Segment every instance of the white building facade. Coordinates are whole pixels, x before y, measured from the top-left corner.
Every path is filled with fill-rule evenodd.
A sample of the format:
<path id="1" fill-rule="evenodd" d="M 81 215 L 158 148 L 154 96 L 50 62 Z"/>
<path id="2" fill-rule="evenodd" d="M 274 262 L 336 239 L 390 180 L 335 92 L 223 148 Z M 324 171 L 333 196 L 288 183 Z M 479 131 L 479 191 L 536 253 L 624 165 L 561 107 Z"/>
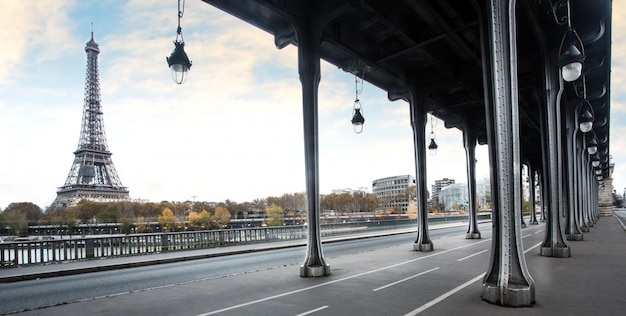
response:
<path id="1" fill-rule="evenodd" d="M 414 196 L 411 194 L 407 194 L 407 188 L 412 185 L 415 185 L 415 178 L 410 175 L 400 175 L 386 178 L 377 179 L 372 182 L 372 191 L 377 197 L 379 201 L 379 208 L 384 210 L 393 209 L 398 212 L 405 213 L 408 209 L 409 203 Z"/>

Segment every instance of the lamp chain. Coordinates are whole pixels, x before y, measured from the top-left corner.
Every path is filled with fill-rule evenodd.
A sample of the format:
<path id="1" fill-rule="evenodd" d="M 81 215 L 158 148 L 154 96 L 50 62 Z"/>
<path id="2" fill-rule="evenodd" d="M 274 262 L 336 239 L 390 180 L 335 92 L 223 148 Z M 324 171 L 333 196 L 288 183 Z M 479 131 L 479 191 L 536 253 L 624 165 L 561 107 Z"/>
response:
<path id="1" fill-rule="evenodd" d="M 181 23 L 180 23 L 182 18 L 184 14 L 185 2 L 185 0 L 182 0 L 182 10 L 181 7 L 181 0 L 178 0 L 178 24 L 176 41 L 178 41 L 179 37 L 181 42 L 184 42 L 182 32 Z"/>

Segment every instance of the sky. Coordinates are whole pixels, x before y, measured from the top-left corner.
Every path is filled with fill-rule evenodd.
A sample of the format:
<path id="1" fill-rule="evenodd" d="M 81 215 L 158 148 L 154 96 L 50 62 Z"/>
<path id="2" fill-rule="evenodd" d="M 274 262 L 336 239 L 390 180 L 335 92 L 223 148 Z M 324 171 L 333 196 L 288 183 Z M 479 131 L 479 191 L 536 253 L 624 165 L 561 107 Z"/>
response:
<path id="1" fill-rule="evenodd" d="M 45 209 L 56 197 L 57 188 L 64 184 L 73 161 L 80 134 L 85 85 L 86 63 L 85 45 L 90 39 L 93 22 L 94 40 L 100 45 L 99 72 L 104 125 L 113 162 L 123 185 L 129 188 L 131 198 L 152 201 L 223 201 L 227 199 L 240 203 L 266 197 L 305 191 L 304 147 L 301 86 L 298 76 L 296 47 L 290 46 L 278 51 L 272 36 L 201 1 L 187 1 L 181 24 L 187 52 L 193 63 L 186 83 L 178 86 L 173 82 L 165 58 L 172 52 L 177 26 L 177 1 L 149 1 L 3 0 L 0 15 L 1 40 L 0 58 L 0 209 L 14 202 L 32 202 Z M 359 97 L 365 119 L 364 132 L 356 135 L 350 122 L 355 95 L 355 76 L 322 61 L 319 95 L 319 169 L 321 195 L 345 188 L 371 190 L 372 180 L 397 175 L 416 174 L 408 104 L 403 101 L 390 102 L 385 91 L 365 83 Z M 626 29 L 626 0 L 613 1 L 613 26 L 610 152 L 615 163 L 614 188 L 621 194 L 626 186 L 626 138 L 615 137 L 626 134 L 626 94 L 622 88 L 626 82 L 626 35 L 618 31 Z M 428 121 L 427 133 L 434 130 L 439 146 L 436 156 L 427 155 L 427 180 L 429 187 L 438 179 L 450 178 L 466 183 L 465 153 L 460 130 L 445 128 L 442 121 Z M 477 146 L 477 178 L 488 178 L 487 147 Z"/>

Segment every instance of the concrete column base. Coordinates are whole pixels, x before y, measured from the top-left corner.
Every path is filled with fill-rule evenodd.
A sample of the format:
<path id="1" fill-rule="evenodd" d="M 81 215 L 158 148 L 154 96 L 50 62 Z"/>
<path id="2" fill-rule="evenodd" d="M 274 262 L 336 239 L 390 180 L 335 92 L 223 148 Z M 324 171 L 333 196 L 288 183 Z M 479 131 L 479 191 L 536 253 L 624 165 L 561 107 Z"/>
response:
<path id="1" fill-rule="evenodd" d="M 570 248 L 568 247 L 541 247 L 540 254 L 542 256 L 549 257 L 566 258 L 571 256 Z"/>
<path id="2" fill-rule="evenodd" d="M 589 227 L 587 226 L 583 226 L 580 228 L 582 232 L 589 232 Z"/>
<path id="3" fill-rule="evenodd" d="M 536 219 L 535 221 L 531 221 L 530 224 L 531 225 L 538 225 L 538 221 Z"/>
<path id="4" fill-rule="evenodd" d="M 574 241 L 582 241 L 583 239 L 583 235 L 581 234 L 571 234 L 567 235 L 567 240 Z"/>
<path id="5" fill-rule="evenodd" d="M 475 232 L 473 233 L 467 233 L 466 235 L 466 239 L 481 239 L 481 233 L 479 232 Z"/>
<path id="6" fill-rule="evenodd" d="M 330 265 L 326 264 L 325 265 L 319 266 L 303 266 L 305 265 L 300 266 L 300 276 L 303 277 L 322 277 L 327 276 L 331 274 L 330 267 Z"/>
<path id="7" fill-rule="evenodd" d="M 413 245 L 413 249 L 416 251 L 425 251 L 423 252 L 433 251 L 434 248 L 432 242 L 426 244 L 422 243 L 414 243 Z"/>
<path id="8" fill-rule="evenodd" d="M 489 303 L 511 307 L 526 307 L 531 306 L 535 303 L 534 298 L 534 287 L 526 285 L 518 285 L 510 284 L 502 291 L 499 286 L 483 284 L 482 293 L 481 298 Z"/>

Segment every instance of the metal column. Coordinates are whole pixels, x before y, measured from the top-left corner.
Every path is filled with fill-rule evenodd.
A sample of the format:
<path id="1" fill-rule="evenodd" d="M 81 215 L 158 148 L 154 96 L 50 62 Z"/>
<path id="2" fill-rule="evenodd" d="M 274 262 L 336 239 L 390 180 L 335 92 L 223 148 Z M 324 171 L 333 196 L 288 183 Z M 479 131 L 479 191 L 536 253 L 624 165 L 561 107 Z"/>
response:
<path id="1" fill-rule="evenodd" d="M 536 215 L 536 203 L 535 199 L 536 193 L 535 176 L 536 172 L 533 162 L 528 164 L 529 174 L 529 192 L 530 218 L 529 225 L 537 225 L 538 223 Z"/>
<path id="2" fill-rule="evenodd" d="M 507 306 L 531 306 L 535 301 L 535 289 L 534 282 L 527 271 L 521 239 L 521 188 L 517 75 L 515 0 L 489 0 L 484 11 L 486 25 L 481 27 L 481 38 L 483 45 L 483 55 L 487 125 L 488 129 L 489 153 L 492 169 L 491 174 L 493 210 L 493 234 L 490 264 L 482 284 L 482 298 L 491 303 Z"/>
<path id="3" fill-rule="evenodd" d="M 578 107 L 566 112 L 567 150 L 568 154 L 566 158 L 567 162 L 567 169 L 566 178 L 568 186 L 567 188 L 568 194 L 567 196 L 568 200 L 567 207 L 568 209 L 565 234 L 568 240 L 577 241 L 583 240 L 583 236 L 578 223 L 578 215 L 581 211 L 580 198 L 582 194 L 580 183 L 579 165 L 581 164 L 580 157 L 581 153 L 577 150 L 578 136 L 578 126 L 577 119 Z"/>
<path id="4" fill-rule="evenodd" d="M 466 156 L 467 175 L 468 187 L 468 206 L 469 210 L 468 229 L 466 235 L 466 239 L 481 239 L 481 234 L 477 225 L 476 190 L 476 185 L 475 166 L 476 162 L 475 158 L 476 134 L 472 127 L 471 128 L 467 123 L 463 129 L 463 137 Z"/>
<path id="5" fill-rule="evenodd" d="M 319 178 L 318 116 L 318 90 L 320 78 L 320 37 L 321 29 L 314 23 L 296 26 L 298 41 L 298 67 L 300 79 L 302 85 L 303 103 L 304 136 L 305 158 L 308 237 L 306 257 L 300 268 L 300 277 L 317 277 L 330 275 L 330 266 L 324 261 L 321 244 L 320 221 Z"/>
<path id="6" fill-rule="evenodd" d="M 414 250 L 419 251 L 431 251 L 434 249 L 433 244 L 429 237 L 428 224 L 427 197 L 426 162 L 426 134 L 425 130 L 427 114 L 426 109 L 426 104 L 427 98 L 426 94 L 422 93 L 417 97 L 415 91 L 410 99 L 411 122 L 414 138 L 414 149 L 416 172 L 416 184 L 417 196 L 416 194 L 418 213 L 418 223 L 417 238 L 413 246 Z"/>

